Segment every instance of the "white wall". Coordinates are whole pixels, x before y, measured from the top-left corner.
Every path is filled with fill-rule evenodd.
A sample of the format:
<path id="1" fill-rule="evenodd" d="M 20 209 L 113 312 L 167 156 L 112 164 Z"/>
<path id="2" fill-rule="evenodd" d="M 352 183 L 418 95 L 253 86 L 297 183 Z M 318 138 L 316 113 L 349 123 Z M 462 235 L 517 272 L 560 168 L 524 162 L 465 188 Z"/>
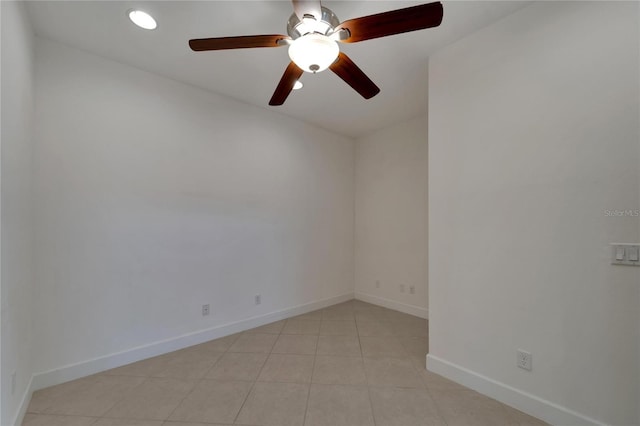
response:
<path id="1" fill-rule="evenodd" d="M 638 391 L 636 407 L 637 407 L 637 416 L 639 424 L 640 422 L 640 375 L 639 373 L 637 379 L 639 384 L 637 384 L 639 391 Z M 638 353 L 640 353 L 640 315 L 638 315 L 637 339 L 638 343 Z M 638 146 L 638 167 L 640 170 L 640 143 Z M 638 20 L 640 23 L 640 7 L 637 7 L 637 14 Z M 637 76 L 639 82 L 640 80 L 640 65 L 637 70 Z M 637 360 L 638 362 L 638 370 L 640 373 L 640 355 Z M 638 58 L 640 58 L 640 43 L 638 43 Z M 640 306 L 640 292 L 638 292 L 638 306 Z M 638 110 L 638 122 L 640 122 L 640 107 Z M 640 221 L 638 221 L 638 233 L 640 236 Z M 640 184 L 638 187 L 639 193 L 640 191 Z M 640 208 L 640 205 L 637 207 Z M 640 193 L 639 197 L 640 200 Z M 640 238 L 637 239 L 640 240 Z"/>
<path id="2" fill-rule="evenodd" d="M 429 217 L 430 367 L 559 424 L 588 424 L 589 420 L 565 411 L 570 409 L 592 420 L 622 425 L 638 424 L 639 347 L 638 342 L 640 268 L 611 266 L 609 243 L 640 241 L 638 217 L 606 218 L 605 209 L 638 209 L 640 205 L 638 78 L 638 4 L 633 2 L 538 2 L 446 48 L 430 58 L 429 147 Z M 517 347 L 533 353 L 533 372 L 518 370 L 515 365 Z"/>
<path id="3" fill-rule="evenodd" d="M 320 300 L 353 293 L 354 141 L 280 115 L 38 38 L 36 53 L 36 196 L 37 290 L 35 299 L 37 351 L 35 361 L 38 373 L 51 369 L 224 324 Z M 211 316 L 201 317 L 201 304 L 211 303 Z M 254 294 L 262 294 L 262 305 L 254 306 Z"/>
<path id="4" fill-rule="evenodd" d="M 408 121 L 394 125 L 357 140 L 356 148 L 355 207 L 356 214 L 355 287 L 357 297 L 375 303 L 425 317 L 427 313 L 427 131 L 426 116 L 420 116 Z M 410 294 L 409 286 L 415 286 L 415 294 Z M 405 293 L 400 292 L 400 285 L 405 285 Z M 380 282 L 380 287 L 376 287 L 376 281 Z"/>
<path id="5" fill-rule="evenodd" d="M 31 354 L 32 308 L 31 299 L 33 287 L 32 224 L 32 164 L 33 142 L 32 136 L 33 102 L 33 35 L 23 5 L 19 2 L 1 1 L 0 5 L 1 11 L 1 59 L 2 65 L 1 88 L 2 93 L 1 116 L 1 243 L 1 317 L 0 344 L 1 348 L 0 425 L 9 425 L 17 415 L 22 400 L 29 397 L 26 393 L 32 373 Z M 11 389 L 11 374 L 16 372 L 16 386 L 12 395 Z"/>

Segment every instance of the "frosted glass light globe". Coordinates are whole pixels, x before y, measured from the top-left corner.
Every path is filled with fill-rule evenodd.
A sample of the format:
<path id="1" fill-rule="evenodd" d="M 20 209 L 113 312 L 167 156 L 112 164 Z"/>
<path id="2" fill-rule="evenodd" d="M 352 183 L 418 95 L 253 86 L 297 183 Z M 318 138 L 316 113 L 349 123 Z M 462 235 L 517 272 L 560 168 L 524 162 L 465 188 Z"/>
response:
<path id="1" fill-rule="evenodd" d="M 336 42 L 321 34 L 312 33 L 303 36 L 293 41 L 289 48 L 288 52 L 291 59 L 298 67 L 307 72 L 314 73 L 322 71 L 329 67 L 336 59 L 339 54 L 339 48 Z"/>
<path id="2" fill-rule="evenodd" d="M 157 24 L 155 20 L 152 16 L 145 12 L 140 10 L 130 10 L 128 13 L 129 19 L 135 24 L 143 29 L 152 30 L 157 28 Z"/>

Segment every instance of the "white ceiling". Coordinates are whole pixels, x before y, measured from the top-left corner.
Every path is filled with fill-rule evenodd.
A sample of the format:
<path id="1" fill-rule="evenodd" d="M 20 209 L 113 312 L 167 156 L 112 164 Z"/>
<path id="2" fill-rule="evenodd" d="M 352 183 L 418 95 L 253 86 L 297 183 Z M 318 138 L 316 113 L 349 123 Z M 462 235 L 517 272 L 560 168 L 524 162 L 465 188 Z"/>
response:
<path id="1" fill-rule="evenodd" d="M 127 1 L 31 1 L 28 8 L 36 34 L 148 71 L 232 97 L 247 103 L 274 110 L 347 136 L 357 137 L 426 112 L 427 104 L 427 57 L 438 49 L 523 7 L 530 3 L 521 1 L 464 1 L 444 2 L 444 16 L 442 25 L 436 28 L 340 46 L 381 89 L 381 93 L 366 101 L 330 71 L 303 75 L 304 89 L 292 93 L 282 107 L 269 107 L 268 102 L 289 60 L 286 47 L 193 53 L 186 42 L 192 38 L 261 34 L 286 34 L 286 22 L 292 12 L 290 1 Z M 422 1 L 324 1 L 323 5 L 333 10 L 341 21 L 352 18 L 428 2 Z M 160 26 L 154 31 L 145 31 L 135 27 L 125 14 L 131 7 L 150 11 Z"/>

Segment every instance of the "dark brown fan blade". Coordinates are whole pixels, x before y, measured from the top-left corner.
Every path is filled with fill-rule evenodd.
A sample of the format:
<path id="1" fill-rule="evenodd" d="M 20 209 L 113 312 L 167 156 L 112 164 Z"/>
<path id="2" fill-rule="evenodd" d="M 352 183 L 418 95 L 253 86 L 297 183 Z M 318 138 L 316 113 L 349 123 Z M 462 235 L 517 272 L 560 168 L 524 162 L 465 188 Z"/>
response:
<path id="1" fill-rule="evenodd" d="M 269 103 L 272 106 L 278 106 L 283 104 L 292 90 L 295 83 L 302 75 L 304 71 L 298 67 L 295 63 L 291 62 L 286 69 Z"/>
<path id="2" fill-rule="evenodd" d="M 252 36 L 247 36 L 225 37 L 216 38 L 196 39 L 189 40 L 189 45 L 193 51 L 202 51 L 219 50 L 234 49 L 249 48 L 272 47 L 277 47 L 281 45 L 277 43 L 280 40 L 290 39 L 290 37 L 283 35 L 256 35 Z"/>
<path id="3" fill-rule="evenodd" d="M 348 20 L 340 24 L 336 30 L 347 29 L 351 35 L 342 42 L 351 43 L 408 32 L 439 26 L 443 16 L 443 8 L 440 2 L 426 4 Z"/>
<path id="4" fill-rule="evenodd" d="M 366 99 L 370 99 L 381 91 L 347 55 L 341 52 L 338 58 L 330 67 L 331 70 L 361 95 Z"/>
<path id="5" fill-rule="evenodd" d="M 316 20 L 320 20 L 322 16 L 321 6 L 321 2 L 318 0 L 292 0 L 294 11 L 298 18 L 301 20 L 303 19 L 304 15 L 310 15 L 314 16 Z"/>

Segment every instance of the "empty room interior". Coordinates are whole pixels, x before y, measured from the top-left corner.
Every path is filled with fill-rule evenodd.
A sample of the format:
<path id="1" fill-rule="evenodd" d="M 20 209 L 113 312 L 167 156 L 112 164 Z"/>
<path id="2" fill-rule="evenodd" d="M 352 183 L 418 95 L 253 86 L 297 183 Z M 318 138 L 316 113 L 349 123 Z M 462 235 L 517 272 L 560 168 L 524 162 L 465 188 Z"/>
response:
<path id="1" fill-rule="evenodd" d="M 252 1 L 2 1 L 1 5 L 0 426 L 570 426 L 640 426 L 640 3 L 635 1 L 364 1 L 274 0 Z"/>

